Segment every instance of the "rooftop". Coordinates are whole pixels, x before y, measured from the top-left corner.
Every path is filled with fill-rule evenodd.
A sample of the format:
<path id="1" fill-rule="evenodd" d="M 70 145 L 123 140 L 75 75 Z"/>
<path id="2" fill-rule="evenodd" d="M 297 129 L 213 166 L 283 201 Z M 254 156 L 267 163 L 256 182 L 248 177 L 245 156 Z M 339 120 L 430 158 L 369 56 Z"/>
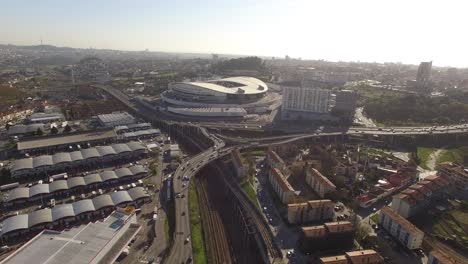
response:
<path id="1" fill-rule="evenodd" d="M 404 229 L 409 233 L 410 233 L 414 235 L 424 235 L 423 231 L 422 231 L 415 226 L 388 206 L 384 206 L 381 210 L 381 212 L 391 218 L 396 222 Z"/>
<path id="2" fill-rule="evenodd" d="M 294 191 L 293 187 L 292 187 L 284 176 L 279 169 L 275 168 L 272 168 L 271 170 L 271 174 L 272 174 L 275 180 L 283 191 L 287 191 L 294 192 Z"/>
<path id="3" fill-rule="evenodd" d="M 62 145 L 69 145 L 81 143 L 85 143 L 94 141 L 115 138 L 115 132 L 112 130 L 100 130 L 98 131 L 91 131 L 83 133 L 66 135 L 59 135 L 47 137 L 41 137 L 37 139 L 27 140 L 21 141 L 17 143 L 17 149 L 20 151 L 24 151 L 32 149 L 40 148 L 57 146 Z"/>
<path id="4" fill-rule="evenodd" d="M 100 263 L 103 258 L 112 255 L 112 260 L 116 259 L 123 248 L 119 242 L 122 240 L 126 240 L 125 246 L 134 237 L 141 227 L 136 224 L 136 217 L 133 215 L 128 215 L 116 211 L 103 221 L 91 223 L 60 232 L 45 230 L 39 234 L 7 258 L 4 263 L 40 263 L 59 264 L 66 263 L 75 264 Z"/>
<path id="5" fill-rule="evenodd" d="M 372 250 L 360 250 L 358 251 L 346 252 L 346 255 L 352 264 L 358 264 L 365 263 L 372 264 L 383 263 L 383 258 L 376 251 Z"/>
<path id="6" fill-rule="evenodd" d="M 319 181 L 320 181 L 321 184 L 325 185 L 330 188 L 336 188 L 336 186 L 327 178 L 323 175 L 317 170 L 314 168 L 310 168 L 310 175 L 312 176 Z"/>

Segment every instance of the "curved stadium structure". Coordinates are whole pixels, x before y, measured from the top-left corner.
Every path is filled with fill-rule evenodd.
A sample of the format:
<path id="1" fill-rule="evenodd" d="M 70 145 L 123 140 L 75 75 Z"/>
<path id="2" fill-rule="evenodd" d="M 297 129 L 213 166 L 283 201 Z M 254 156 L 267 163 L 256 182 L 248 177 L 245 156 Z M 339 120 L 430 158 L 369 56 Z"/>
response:
<path id="1" fill-rule="evenodd" d="M 169 91 L 163 93 L 161 96 L 164 101 L 169 104 L 181 106 L 200 106 L 200 104 L 244 104 L 254 102 L 264 97 L 269 89 L 263 81 L 252 77 L 231 77 L 222 79 L 203 82 L 179 82 L 169 84 Z"/>

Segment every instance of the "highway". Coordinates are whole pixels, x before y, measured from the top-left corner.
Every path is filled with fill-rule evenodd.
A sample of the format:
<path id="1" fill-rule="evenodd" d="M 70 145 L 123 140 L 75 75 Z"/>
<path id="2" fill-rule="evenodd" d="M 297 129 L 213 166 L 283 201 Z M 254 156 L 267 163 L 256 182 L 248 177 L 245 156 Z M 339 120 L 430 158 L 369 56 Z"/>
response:
<path id="1" fill-rule="evenodd" d="M 448 126 L 416 127 L 387 127 L 383 128 L 375 127 L 351 127 L 346 129 L 340 128 L 320 128 L 312 132 L 269 137 L 249 138 L 241 138 L 231 137 L 209 134 L 205 128 L 210 128 L 249 129 L 261 129 L 261 126 L 242 123 L 233 124 L 227 123 L 198 123 L 194 124 L 183 122 L 167 121 L 168 124 L 177 124 L 201 127 L 203 133 L 213 141 L 213 146 L 183 162 L 177 169 L 173 175 L 173 184 L 176 221 L 172 245 L 169 254 L 165 260 L 165 263 L 187 263 L 188 259 L 192 257 L 192 250 L 188 201 L 188 186 L 191 178 L 202 168 L 209 163 L 219 158 L 229 154 L 233 147 L 225 147 L 224 139 L 238 144 L 237 147 L 241 149 L 256 147 L 266 147 L 279 144 L 284 144 L 311 137 L 330 136 L 349 135 L 388 136 L 386 135 L 404 136 L 456 134 L 468 134 L 468 124 L 464 124 Z M 103 89 L 126 105 L 134 111 L 140 114 L 148 121 L 157 121 L 158 119 L 152 111 L 139 108 L 130 101 L 126 95 L 110 87 L 99 85 L 97 88 Z M 191 241 L 186 241 L 188 237 Z"/>

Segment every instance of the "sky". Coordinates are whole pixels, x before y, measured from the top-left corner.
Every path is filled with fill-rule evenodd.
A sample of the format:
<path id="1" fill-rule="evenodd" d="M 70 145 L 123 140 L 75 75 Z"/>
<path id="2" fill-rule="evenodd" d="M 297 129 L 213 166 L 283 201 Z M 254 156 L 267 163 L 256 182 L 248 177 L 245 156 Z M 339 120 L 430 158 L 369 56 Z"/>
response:
<path id="1" fill-rule="evenodd" d="M 40 44 L 41 37 L 44 44 L 82 48 L 164 51 L 253 55 L 282 57 L 287 56 L 305 59 L 320 59 L 336 61 L 399 62 L 416 64 L 422 61 L 434 61 L 434 65 L 443 66 L 468 67 L 468 15 L 468 1 L 464 0 L 247 0 L 228 1 L 224 0 L 33 0 L 0 0 L 0 44 L 32 45 Z"/>

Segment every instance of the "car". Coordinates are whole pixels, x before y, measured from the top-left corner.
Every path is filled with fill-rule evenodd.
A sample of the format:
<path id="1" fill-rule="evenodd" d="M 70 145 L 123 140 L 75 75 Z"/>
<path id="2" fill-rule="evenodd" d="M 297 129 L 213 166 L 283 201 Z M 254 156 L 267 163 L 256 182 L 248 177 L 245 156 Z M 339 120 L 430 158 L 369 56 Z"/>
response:
<path id="1" fill-rule="evenodd" d="M 191 238 L 187 237 L 184 242 L 186 244 L 191 240 L 189 239 Z"/>

